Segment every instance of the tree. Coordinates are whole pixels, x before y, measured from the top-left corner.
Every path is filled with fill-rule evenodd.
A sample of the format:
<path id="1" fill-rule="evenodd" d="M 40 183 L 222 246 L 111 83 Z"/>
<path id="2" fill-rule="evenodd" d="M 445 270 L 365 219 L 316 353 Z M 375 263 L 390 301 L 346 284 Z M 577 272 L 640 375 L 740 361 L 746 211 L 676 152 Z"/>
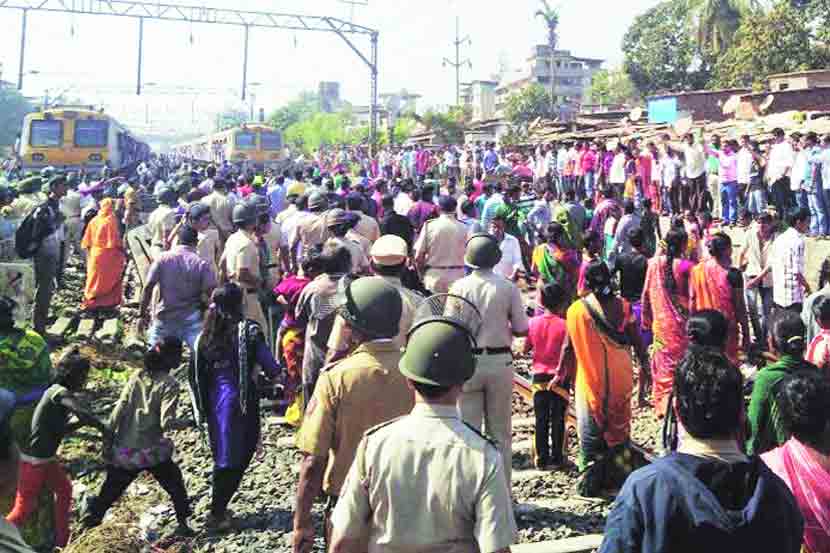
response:
<path id="1" fill-rule="evenodd" d="M 758 0 L 688 0 L 688 12 L 692 18 L 691 23 L 696 29 L 698 47 L 702 50 L 707 50 L 717 55 L 726 52 L 732 44 L 735 35 L 742 22 L 762 13 L 762 3 Z"/>
<path id="2" fill-rule="evenodd" d="M 545 22 L 548 32 L 548 45 L 550 52 L 549 56 L 550 70 L 550 96 L 551 108 L 555 103 L 555 77 L 554 73 L 555 63 L 554 64 L 555 51 L 558 41 L 557 29 L 559 22 L 559 14 L 557 10 L 550 7 L 548 0 L 541 0 L 543 7 L 535 13 L 535 17 L 542 17 Z"/>
<path id="3" fill-rule="evenodd" d="M 0 85 L 0 146 L 6 146 L 13 145 L 18 134 L 21 130 L 23 117 L 27 114 L 34 110 L 32 106 L 17 90 Z"/>
<path id="4" fill-rule="evenodd" d="M 766 83 L 767 77 L 771 74 L 822 68 L 830 61 L 826 49 L 817 46 L 813 38 L 810 12 L 792 7 L 788 2 L 781 2 L 768 13 L 744 20 L 735 36 L 735 43 L 717 62 L 713 84 L 722 87 L 753 87 L 761 90 Z"/>
<path id="5" fill-rule="evenodd" d="M 434 133 L 439 140 L 446 144 L 457 143 L 463 143 L 466 125 L 469 120 L 469 113 L 465 108 L 456 106 L 445 113 L 432 110 L 428 110 L 421 116 L 416 118 L 426 129 Z"/>
<path id="6" fill-rule="evenodd" d="M 602 69 L 593 74 L 590 92 L 590 99 L 591 103 L 602 104 L 625 104 L 637 102 L 639 96 L 636 88 L 627 73 L 622 68 L 610 69 Z"/>
<path id="7" fill-rule="evenodd" d="M 552 118 L 556 115 L 555 111 L 551 106 L 551 98 L 549 93 L 540 84 L 533 84 L 517 92 L 515 92 L 508 97 L 504 113 L 507 120 L 513 125 L 522 126 L 526 125 L 538 118 L 548 119 Z"/>
<path id="8" fill-rule="evenodd" d="M 268 118 L 268 124 L 280 130 L 284 130 L 320 111 L 320 99 L 318 93 L 307 91 L 301 93 L 298 97 L 290 102 L 286 105 L 274 111 Z"/>
<path id="9" fill-rule="evenodd" d="M 624 68 L 639 93 L 645 96 L 661 91 L 674 90 L 700 89 L 705 87 L 711 75 L 712 58 L 708 52 L 701 50 L 689 31 L 686 0 L 666 0 L 636 18 L 624 37 L 622 47 L 624 55 Z"/>

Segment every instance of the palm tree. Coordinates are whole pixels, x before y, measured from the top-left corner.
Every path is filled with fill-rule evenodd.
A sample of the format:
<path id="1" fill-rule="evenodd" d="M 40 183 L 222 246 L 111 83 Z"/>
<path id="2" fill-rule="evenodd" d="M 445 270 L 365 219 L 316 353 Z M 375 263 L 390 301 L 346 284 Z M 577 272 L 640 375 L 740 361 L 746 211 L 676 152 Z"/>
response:
<path id="1" fill-rule="evenodd" d="M 543 8 L 536 11 L 535 17 L 542 17 L 547 27 L 548 33 L 548 44 L 550 52 L 550 90 L 551 112 L 554 111 L 556 96 L 555 97 L 554 59 L 555 49 L 558 42 L 557 28 L 559 23 L 559 16 L 558 9 L 552 8 L 547 0 L 541 0 Z"/>
<path id="2" fill-rule="evenodd" d="M 697 41 L 700 48 L 715 54 L 723 53 L 731 46 L 734 36 L 740 25 L 742 18 L 754 14 L 765 7 L 765 3 L 761 0 L 687 0 L 689 12 L 692 19 L 692 25 L 696 27 Z"/>

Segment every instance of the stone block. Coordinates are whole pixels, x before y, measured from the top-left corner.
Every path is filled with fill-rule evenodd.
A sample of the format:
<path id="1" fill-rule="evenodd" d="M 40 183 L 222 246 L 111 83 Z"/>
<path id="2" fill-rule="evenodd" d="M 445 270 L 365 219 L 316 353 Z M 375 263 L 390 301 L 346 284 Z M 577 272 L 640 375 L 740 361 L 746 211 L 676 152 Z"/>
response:
<path id="1" fill-rule="evenodd" d="M 119 323 L 118 319 L 106 319 L 102 326 L 95 336 L 97 340 L 102 341 L 114 342 L 117 338 L 120 332 Z"/>
<path id="2" fill-rule="evenodd" d="M 61 341 L 72 324 L 72 318 L 60 317 L 56 321 L 46 332 L 46 337 L 50 340 Z"/>
<path id="3" fill-rule="evenodd" d="M 94 330 L 95 324 L 95 319 L 84 319 L 79 322 L 78 328 L 75 334 L 76 337 L 84 339 L 88 339 L 92 338 Z"/>

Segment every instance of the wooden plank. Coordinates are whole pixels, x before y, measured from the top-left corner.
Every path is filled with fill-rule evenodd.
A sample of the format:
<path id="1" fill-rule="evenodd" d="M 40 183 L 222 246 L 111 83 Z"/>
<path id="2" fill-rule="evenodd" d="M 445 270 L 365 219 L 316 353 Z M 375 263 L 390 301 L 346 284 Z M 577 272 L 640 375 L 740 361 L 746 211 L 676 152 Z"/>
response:
<path id="1" fill-rule="evenodd" d="M 603 534 L 590 534 L 590 535 L 533 543 L 528 543 L 512 545 L 510 549 L 512 553 L 589 553 L 601 546 L 603 538 Z"/>
<path id="2" fill-rule="evenodd" d="M 145 281 L 147 272 L 152 262 L 150 255 L 150 244 L 146 226 L 142 225 L 134 229 L 127 233 L 127 244 L 130 255 L 136 266 L 140 284 L 142 289 Z"/>

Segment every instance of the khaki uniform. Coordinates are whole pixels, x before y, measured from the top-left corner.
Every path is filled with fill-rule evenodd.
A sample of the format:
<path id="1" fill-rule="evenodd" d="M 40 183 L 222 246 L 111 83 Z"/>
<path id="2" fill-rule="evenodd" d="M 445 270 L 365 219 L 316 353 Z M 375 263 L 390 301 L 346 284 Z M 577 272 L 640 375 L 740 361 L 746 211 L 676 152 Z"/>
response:
<path id="1" fill-rule="evenodd" d="M 338 496 L 360 441 L 365 431 L 376 425 L 403 415 L 411 410 L 414 401 L 405 379 L 398 369 L 401 352 L 389 341 L 380 340 L 362 344 L 353 354 L 320 375 L 311 400 L 308 405 L 303 423 L 297 436 L 297 448 L 308 454 L 321 457 L 329 456 L 323 483 L 323 491 L 330 496 Z"/>
<path id="2" fill-rule="evenodd" d="M 376 241 L 381 235 L 378 222 L 373 218 L 361 212 L 353 212 L 359 215 L 360 219 L 358 221 L 353 230 L 368 240 L 370 243 Z"/>
<path id="3" fill-rule="evenodd" d="M 200 202 L 209 207 L 211 220 L 211 228 L 218 230 L 221 242 L 224 243 L 233 232 L 235 228 L 232 219 L 232 212 L 235 204 L 234 199 L 224 192 L 214 190 L 200 201 Z"/>
<path id="4" fill-rule="evenodd" d="M 327 227 L 326 212 L 320 213 L 308 213 L 298 220 L 295 229 L 295 240 L 299 238 L 299 250 L 297 253 L 298 259 L 302 258 L 303 253 L 310 248 L 324 243 L 329 235 Z"/>
<path id="5" fill-rule="evenodd" d="M 342 238 L 332 237 L 327 240 L 326 244 L 341 246 L 347 249 L 350 253 L 352 266 L 351 273 L 356 275 L 367 274 L 370 269 L 370 265 L 368 257 L 359 243 L 346 236 Z"/>
<path id="6" fill-rule="evenodd" d="M 432 293 L 445 293 L 450 289 L 451 284 L 465 275 L 464 266 L 464 257 L 466 248 L 467 232 L 467 227 L 453 216 L 443 213 L 437 218 L 426 222 L 415 245 L 415 254 L 416 264 L 424 269 L 424 287 Z"/>
<path id="7" fill-rule="evenodd" d="M 509 490 L 498 450 L 481 435 L 462 422 L 455 407 L 418 403 L 410 414 L 368 431 L 360 444 L 332 517 L 334 535 L 362 541 L 368 538 L 368 551 L 401 553 L 431 551 L 446 553 L 465 553 L 492 552 L 507 548 L 515 541 L 516 527 Z"/>
<path id="8" fill-rule="evenodd" d="M 249 288 L 237 280 L 240 269 L 247 269 L 254 275 L 258 275 L 260 271 L 260 265 L 259 252 L 255 236 L 253 234 L 240 229 L 229 237 L 225 247 L 224 257 L 229 280 L 239 285 L 243 292 L 243 309 L 245 317 L 259 323 L 262 328 L 268 328 L 267 322 L 263 313 L 256 289 Z"/>
<path id="9" fill-rule="evenodd" d="M 396 347 L 402 348 L 406 345 L 407 335 L 412 326 L 417 308 L 424 299 L 421 295 L 414 291 L 404 287 L 399 278 L 386 276 L 376 276 L 375 278 L 381 278 L 398 290 L 402 299 L 402 310 L 399 322 L 399 334 L 392 340 Z M 329 351 L 340 353 L 347 351 L 351 346 L 351 335 L 345 320 L 338 315 L 335 321 L 327 344 Z"/>
<path id="10" fill-rule="evenodd" d="M 12 218 L 16 218 L 23 219 L 36 207 L 45 201 L 45 198 L 38 194 L 22 194 L 13 200 L 10 206 L 13 212 Z"/>
<path id="11" fill-rule="evenodd" d="M 487 433 L 497 441 L 502 452 L 505 471 L 509 483 L 512 467 L 512 412 L 511 401 L 513 376 L 511 346 L 513 332 L 524 333 L 528 331 L 528 320 L 519 289 L 515 284 L 489 270 L 477 270 L 455 283 L 448 293 L 463 297 L 477 307 L 483 318 L 476 345 L 482 350 L 477 360 L 476 370 L 472 378 L 464 384 L 459 404 L 464 421 L 481 430 L 483 422 Z"/>
<path id="12" fill-rule="evenodd" d="M 160 205 L 150 214 L 147 224 L 150 236 L 151 248 L 151 255 L 154 262 L 159 255 L 165 251 L 165 242 L 167 238 L 176 225 L 175 216 L 176 212 L 172 207 L 165 205 Z"/>

